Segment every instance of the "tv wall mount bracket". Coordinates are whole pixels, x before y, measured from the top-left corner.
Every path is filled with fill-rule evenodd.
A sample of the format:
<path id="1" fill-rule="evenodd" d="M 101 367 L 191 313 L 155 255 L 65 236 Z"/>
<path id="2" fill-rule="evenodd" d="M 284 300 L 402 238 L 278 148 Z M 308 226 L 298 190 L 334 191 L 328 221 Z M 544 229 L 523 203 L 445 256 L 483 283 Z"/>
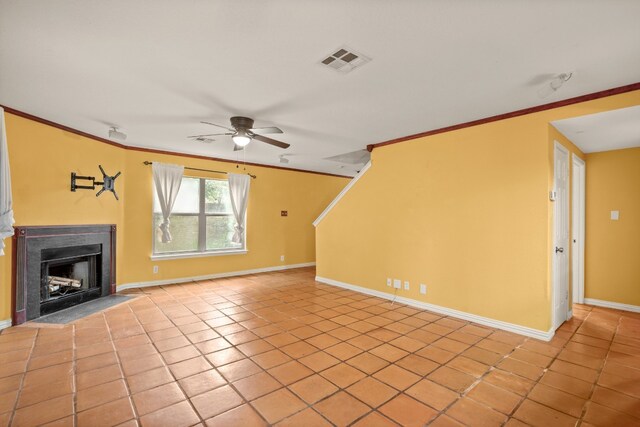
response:
<path id="1" fill-rule="evenodd" d="M 115 181 L 122 172 L 119 172 L 113 176 L 108 176 L 100 164 L 99 168 L 102 174 L 103 180 L 102 182 L 96 181 L 96 178 L 91 176 L 82 176 L 78 175 L 74 172 L 71 172 L 71 191 L 74 192 L 78 189 L 96 190 L 96 186 L 103 186 L 96 194 L 96 197 L 100 196 L 103 192 L 108 191 L 112 192 L 116 200 L 120 200 L 119 199 L 115 190 Z M 91 181 L 91 185 L 78 185 L 76 181 L 81 180 Z"/>

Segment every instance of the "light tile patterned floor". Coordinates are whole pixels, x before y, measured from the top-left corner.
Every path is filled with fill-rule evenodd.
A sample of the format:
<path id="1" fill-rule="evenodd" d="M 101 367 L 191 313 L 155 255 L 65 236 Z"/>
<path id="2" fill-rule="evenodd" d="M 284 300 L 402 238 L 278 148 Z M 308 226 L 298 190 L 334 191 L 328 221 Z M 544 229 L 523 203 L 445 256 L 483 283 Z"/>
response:
<path id="1" fill-rule="evenodd" d="M 18 327 L 4 330 L 0 336 L 0 425 L 103 426 L 255 426 L 263 425 L 296 426 L 349 425 L 366 426 L 421 425 L 454 426 L 460 425 L 619 426 L 640 425 L 640 315 L 585 306 L 574 306 L 574 319 L 562 326 L 550 344 L 313 282 L 313 268 L 251 276 L 135 290 L 136 299 L 63 328 Z"/>

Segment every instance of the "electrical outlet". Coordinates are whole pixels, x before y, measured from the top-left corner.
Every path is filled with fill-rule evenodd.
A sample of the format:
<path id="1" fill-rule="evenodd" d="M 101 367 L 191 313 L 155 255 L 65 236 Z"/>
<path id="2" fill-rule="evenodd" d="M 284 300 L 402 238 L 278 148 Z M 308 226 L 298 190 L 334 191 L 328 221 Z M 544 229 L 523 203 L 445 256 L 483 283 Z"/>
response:
<path id="1" fill-rule="evenodd" d="M 386 283 L 388 287 L 391 287 L 392 285 L 392 280 L 391 278 L 387 278 Z"/>
<path id="2" fill-rule="evenodd" d="M 393 283 L 393 287 L 396 289 L 401 289 L 401 280 L 399 279 L 394 279 Z"/>
<path id="3" fill-rule="evenodd" d="M 427 291 L 427 285 L 425 284 L 420 284 L 420 294 L 426 295 Z"/>
<path id="4" fill-rule="evenodd" d="M 285 255 L 281 255 L 280 257 L 280 261 L 285 261 Z"/>
<path id="5" fill-rule="evenodd" d="M 157 274 L 159 271 L 159 266 L 155 265 L 153 267 L 153 274 Z"/>
<path id="6" fill-rule="evenodd" d="M 408 281 L 404 281 L 404 290 L 410 290 L 410 282 Z"/>

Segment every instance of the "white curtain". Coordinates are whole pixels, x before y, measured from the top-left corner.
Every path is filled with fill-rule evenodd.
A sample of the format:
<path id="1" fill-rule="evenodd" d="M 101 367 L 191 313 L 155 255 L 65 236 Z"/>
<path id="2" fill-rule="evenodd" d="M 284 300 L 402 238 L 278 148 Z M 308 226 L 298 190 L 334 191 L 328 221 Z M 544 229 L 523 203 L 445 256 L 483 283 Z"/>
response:
<path id="1" fill-rule="evenodd" d="M 12 204 L 11 182 L 7 143 L 4 114 L 4 109 L 0 106 L 0 256 L 4 255 L 4 248 L 5 246 L 4 239 L 8 237 L 13 236 L 14 232 L 13 227 L 14 222 Z"/>
<path id="2" fill-rule="evenodd" d="M 232 207 L 236 221 L 235 231 L 232 240 L 235 243 L 242 243 L 244 238 L 244 226 L 246 214 L 250 182 L 250 177 L 246 174 L 237 174 L 229 173 L 228 177 L 230 196 Z"/>
<path id="3" fill-rule="evenodd" d="M 184 166 L 154 162 L 152 164 L 153 178 L 157 195 L 162 213 L 163 217 L 163 222 L 159 227 L 162 232 L 162 242 L 167 243 L 171 242 L 172 238 L 170 231 L 170 216 L 180 188 L 184 170 Z"/>

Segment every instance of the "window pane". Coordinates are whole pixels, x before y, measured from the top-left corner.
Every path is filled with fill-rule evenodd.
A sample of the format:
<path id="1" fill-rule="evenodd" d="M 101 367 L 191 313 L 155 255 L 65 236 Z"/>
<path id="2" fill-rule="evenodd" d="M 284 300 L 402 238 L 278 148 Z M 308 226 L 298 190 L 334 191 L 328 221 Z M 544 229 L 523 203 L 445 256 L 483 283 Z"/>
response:
<path id="1" fill-rule="evenodd" d="M 243 244 L 236 244 L 231 241 L 234 231 L 234 227 L 236 222 L 234 216 L 207 216 L 206 229 L 206 249 L 209 250 L 234 248 L 239 249 L 243 247 Z"/>
<path id="2" fill-rule="evenodd" d="M 169 243 L 162 243 L 162 233 L 158 226 L 162 223 L 163 219 L 161 214 L 154 214 L 154 229 L 156 241 L 155 246 L 155 253 L 177 252 L 184 251 L 198 251 L 198 215 L 191 216 L 175 215 L 170 215 L 170 230 L 173 240 Z"/>
<path id="3" fill-rule="evenodd" d="M 230 214 L 232 213 L 232 209 L 229 192 L 228 181 L 224 180 L 206 180 L 205 185 L 205 213 L 225 213 Z"/>
<path id="4" fill-rule="evenodd" d="M 199 186 L 200 180 L 197 178 L 190 178 L 184 177 L 182 181 L 180 189 L 172 211 L 172 213 L 199 213 Z M 161 212 L 160 206 L 157 198 L 157 194 L 154 188 L 154 212 L 159 213 Z"/>

